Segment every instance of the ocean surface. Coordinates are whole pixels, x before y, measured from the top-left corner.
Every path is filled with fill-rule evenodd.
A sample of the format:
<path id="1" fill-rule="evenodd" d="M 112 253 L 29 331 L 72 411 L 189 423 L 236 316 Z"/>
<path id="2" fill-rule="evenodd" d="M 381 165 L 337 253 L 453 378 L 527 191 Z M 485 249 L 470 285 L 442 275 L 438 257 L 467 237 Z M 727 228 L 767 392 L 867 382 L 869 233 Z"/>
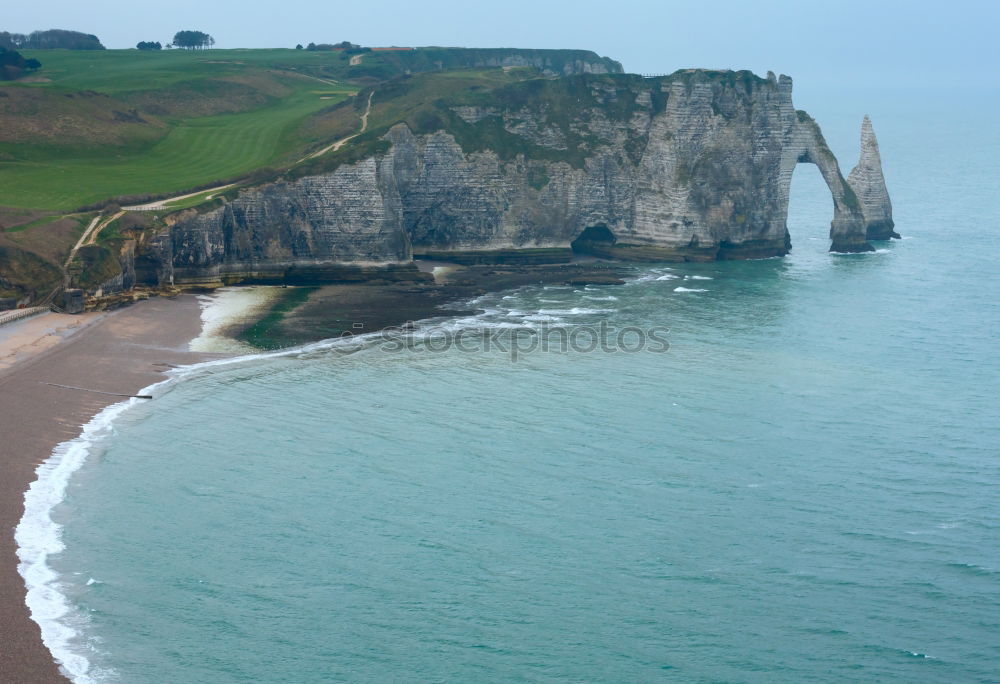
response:
<path id="1" fill-rule="evenodd" d="M 629 283 L 620 287 L 528 287 L 475 301 L 487 313 L 459 320 L 424 323 L 403 348 L 374 339 L 351 347 L 320 344 L 284 354 L 195 368 L 156 390 L 158 399 L 98 418 L 42 475 L 64 548 L 40 568 L 34 599 L 49 641 L 79 682 L 1000 682 L 1000 133 L 995 94 L 853 92 L 796 96 L 822 125 L 847 174 L 857 159 L 860 123 L 870 111 L 881 148 L 901 241 L 877 243 L 877 253 L 833 256 L 827 252 L 831 202 L 815 166 L 796 170 L 789 221 L 793 254 L 783 259 L 693 265 L 638 264 Z M 490 331 L 567 326 L 580 331 L 605 325 L 614 350 L 618 331 L 631 327 L 669 340 L 668 351 L 633 330 L 622 338 L 630 350 L 520 352 L 516 360 L 500 338 L 483 350 Z M 38 518 L 24 530 L 26 541 L 58 550 L 57 530 Z M 463 350 L 440 342 L 465 329 Z"/>

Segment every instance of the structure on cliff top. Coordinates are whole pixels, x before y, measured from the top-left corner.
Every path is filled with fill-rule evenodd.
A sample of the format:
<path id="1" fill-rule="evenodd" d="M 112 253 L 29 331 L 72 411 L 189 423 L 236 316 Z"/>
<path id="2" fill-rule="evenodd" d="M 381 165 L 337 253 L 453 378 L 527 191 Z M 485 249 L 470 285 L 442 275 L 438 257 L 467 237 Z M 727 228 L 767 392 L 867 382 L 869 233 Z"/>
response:
<path id="1" fill-rule="evenodd" d="M 860 161 L 846 180 L 815 121 L 792 105 L 792 81 L 788 76 L 760 78 L 749 72 L 686 70 L 652 80 L 625 74 L 581 74 L 559 79 L 532 79 L 495 88 L 473 88 L 441 98 L 426 75 L 374 92 L 373 126 L 352 145 L 351 155 L 334 155 L 268 184 L 247 188 L 215 209 L 183 213 L 143 248 L 135 273 L 141 281 L 169 283 L 329 281 L 389 267 L 402 274 L 415 256 L 470 262 L 569 260 L 574 250 L 620 259 L 694 261 L 767 257 L 786 254 L 792 245 L 786 223 L 792 171 L 799 162 L 818 165 L 835 205 L 830 234 L 832 252 L 871 251 L 869 240 L 894 236 L 890 205 L 871 122 L 864 120 Z M 379 121 L 380 106 L 396 113 Z"/>

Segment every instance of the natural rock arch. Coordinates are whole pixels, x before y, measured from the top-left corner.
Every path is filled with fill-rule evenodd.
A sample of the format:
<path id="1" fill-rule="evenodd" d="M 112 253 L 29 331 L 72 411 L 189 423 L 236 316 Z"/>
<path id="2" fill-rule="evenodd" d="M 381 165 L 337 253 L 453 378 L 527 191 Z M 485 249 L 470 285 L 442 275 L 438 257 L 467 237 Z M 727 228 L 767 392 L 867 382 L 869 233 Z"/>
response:
<path id="1" fill-rule="evenodd" d="M 782 179 L 784 211 L 786 216 L 791 177 L 796 165 L 800 163 L 811 163 L 817 166 L 831 194 L 834 205 L 834 215 L 830 233 L 831 243 L 830 252 L 863 252 L 875 249 L 866 241 L 899 238 L 899 234 L 895 232 L 891 205 L 881 166 L 880 154 L 870 118 L 866 115 L 863 120 L 861 134 L 861 151 L 859 161 L 846 179 L 841 173 L 838 162 L 826 143 L 816 122 L 804 111 L 797 111 L 798 124 L 795 129 L 794 140 L 782 162 Z"/>
<path id="2" fill-rule="evenodd" d="M 808 114 L 801 110 L 796 112 L 798 121 L 793 133 L 791 144 L 787 146 L 781 162 L 781 181 L 783 213 L 787 216 L 791 179 L 795 167 L 801 163 L 811 163 L 817 166 L 831 194 L 834 206 L 834 212 L 830 233 L 831 243 L 830 252 L 866 252 L 874 249 L 867 241 L 866 223 L 862 206 L 855 192 L 841 172 L 836 158 L 827 145 L 817 124 Z"/>

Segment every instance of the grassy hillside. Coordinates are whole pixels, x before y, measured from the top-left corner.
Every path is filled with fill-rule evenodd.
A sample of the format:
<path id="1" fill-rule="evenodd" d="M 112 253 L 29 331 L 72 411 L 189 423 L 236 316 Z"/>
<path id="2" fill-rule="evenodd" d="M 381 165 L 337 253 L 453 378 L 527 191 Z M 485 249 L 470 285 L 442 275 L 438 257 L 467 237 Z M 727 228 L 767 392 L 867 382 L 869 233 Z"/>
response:
<path id="1" fill-rule="evenodd" d="M 391 124 L 405 120 L 417 131 L 453 125 L 441 103 L 500 89 L 525 80 L 547 80 L 554 73 L 583 68 L 621 69 L 616 63 L 585 51 L 423 48 L 417 50 L 364 52 L 354 57 L 343 52 L 276 49 L 257 50 L 163 51 L 112 50 L 102 51 L 26 50 L 23 55 L 42 61 L 41 71 L 0 87 L 0 291 L 32 297 L 49 289 L 71 246 L 95 213 L 81 210 L 88 205 L 102 205 L 116 199 L 177 195 L 224 181 L 269 178 L 280 172 L 299 175 L 362 157 L 383 144 L 377 140 Z M 98 239 L 98 247 L 82 253 L 78 282 L 92 282 L 86 271 L 108 263 L 123 239 L 112 225 Z M 376 93 L 368 132 L 338 150 L 302 164 L 303 157 L 357 132 L 372 88 Z M 169 208 L 220 202 L 201 193 Z"/>
<path id="2" fill-rule="evenodd" d="M 499 65 L 507 61 L 534 63 L 558 73 L 583 61 L 614 70 L 621 66 L 587 51 L 423 48 L 409 51 L 379 51 L 363 53 L 354 65 L 348 53 L 278 49 L 187 51 L 108 50 L 104 51 L 26 50 L 24 54 L 42 61 L 42 70 L 32 77 L 0 88 L 0 206 L 66 211 L 121 195 L 161 195 L 238 177 L 261 167 L 285 167 L 329 138 L 330 127 L 303 125 L 309 117 L 359 90 L 406 73 Z"/>
<path id="3" fill-rule="evenodd" d="M 180 191 L 217 180 L 246 174 L 257 168 L 287 161 L 311 142 L 298 136 L 296 127 L 307 115 L 330 104 L 327 98 L 344 99 L 352 91 L 331 86 L 314 90 L 313 82 L 296 82 L 293 94 L 267 106 L 246 112 L 176 120 L 163 137 L 149 145 L 133 145 L 92 149 L 69 154 L 55 146 L 36 147 L 29 150 L 13 145 L 5 146 L 14 158 L 0 163 L 0 205 L 68 210 L 115 196 L 150 194 Z"/>
<path id="4" fill-rule="evenodd" d="M 307 116 L 355 93 L 357 86 L 307 74 L 346 68 L 336 54 L 287 50 L 237 51 L 207 53 L 115 51 L 89 52 L 35 51 L 44 66 L 37 82 L 0 88 L 0 139 L 0 206 L 69 210 L 115 196 L 168 193 L 242 175 L 260 167 L 288 163 L 299 152 L 318 142 L 298 135 L 298 126 Z"/>

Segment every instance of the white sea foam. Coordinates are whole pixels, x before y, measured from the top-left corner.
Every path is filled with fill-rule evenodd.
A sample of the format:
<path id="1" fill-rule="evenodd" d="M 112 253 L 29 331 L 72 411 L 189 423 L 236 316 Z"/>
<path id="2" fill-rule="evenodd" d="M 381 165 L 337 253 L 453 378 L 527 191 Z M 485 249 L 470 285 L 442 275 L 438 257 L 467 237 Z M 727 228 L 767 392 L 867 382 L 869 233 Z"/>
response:
<path id="1" fill-rule="evenodd" d="M 233 325 L 259 315 L 279 294 L 282 288 L 274 286 L 242 286 L 221 288 L 209 295 L 203 295 L 198 297 L 201 308 L 202 330 L 198 337 L 190 342 L 190 350 L 200 352 L 233 353 L 251 353 L 256 350 L 251 346 L 225 336 L 225 331 Z"/>
<path id="2" fill-rule="evenodd" d="M 673 291 L 682 293 L 701 292 L 706 292 L 709 290 L 704 289 L 694 288 L 676 287 Z"/>
<path id="3" fill-rule="evenodd" d="M 642 283 L 651 281 L 658 280 L 661 274 L 660 270 L 655 272 L 646 273 L 633 279 L 627 281 L 625 285 L 630 285 Z"/>
<path id="4" fill-rule="evenodd" d="M 675 279 L 679 279 L 677 278 L 681 277 L 673 274 L 665 274 L 655 278 L 655 280 L 660 281 L 670 280 Z"/>
<path id="5" fill-rule="evenodd" d="M 685 276 L 686 279 L 697 280 L 713 280 L 713 278 L 709 276 L 693 275 L 689 275 L 691 276 Z"/>
<path id="6" fill-rule="evenodd" d="M 618 301 L 618 297 L 611 295 L 605 296 L 600 297 L 596 296 L 585 296 L 582 298 L 592 301 Z"/>
<path id="7" fill-rule="evenodd" d="M 94 446 L 112 434 L 114 421 L 142 400 L 132 398 L 105 408 L 86 424 L 77 438 L 59 444 L 48 459 L 36 468 L 37 478 L 29 487 L 24 498 L 24 513 L 15 531 L 19 571 L 27 587 L 26 602 L 33 620 L 39 625 L 43 642 L 64 674 L 75 684 L 93 684 L 115 674 L 94 670 L 81 641 L 81 629 L 87 622 L 86 616 L 74 610 L 59 575 L 48 563 L 49 558 L 65 550 L 62 538 L 62 525 L 53 519 L 53 511 L 64 499 L 67 487 L 73 475 L 84 465 Z M 167 373 L 168 379 L 140 390 L 138 394 L 150 394 L 163 386 L 212 368 L 268 358 L 299 356 L 364 342 L 366 338 L 376 338 L 377 332 L 348 339 L 336 338 L 273 352 L 257 353 L 209 361 L 173 369 Z M 99 580 L 89 578 L 85 585 L 101 584 Z"/>
<path id="8" fill-rule="evenodd" d="M 128 399 L 105 408 L 83 427 L 80 436 L 57 446 L 50 457 L 36 469 L 38 477 L 25 494 L 25 512 L 15 532 L 20 572 L 27 586 L 26 601 L 34 621 L 40 625 L 43 641 L 64 674 L 76 684 L 93 684 L 115 674 L 96 669 L 88 658 L 87 647 L 82 642 L 82 629 L 88 618 L 74 609 L 71 600 L 63 593 L 65 586 L 59 575 L 48 563 L 50 557 L 63 551 L 62 526 L 51 517 L 54 510 L 64 499 L 69 480 L 84 464 L 95 444 L 112 434 L 114 421 L 142 400 Z M 252 353 L 198 363 L 170 370 L 167 379 L 143 389 L 138 393 L 149 394 L 164 386 L 212 369 L 271 358 L 304 357 L 338 348 L 370 345 L 379 339 L 379 332 L 348 338 L 333 338 L 277 351 Z M 206 343 L 212 337 L 211 330 L 219 331 L 246 314 L 246 306 L 262 305 L 270 300 L 258 292 L 247 298 L 237 297 L 239 288 L 227 289 L 202 298 L 205 329 L 198 339 Z M 523 328 L 525 323 L 489 320 L 503 313 L 500 309 L 488 309 L 483 313 L 442 322 L 431 319 L 419 324 L 412 334 L 417 336 L 434 334 L 435 329 L 504 328 Z M 523 318 L 525 322 L 559 322 L 558 315 L 604 314 L 613 310 L 575 307 L 571 309 L 540 310 Z M 99 580 L 90 578 L 85 585 L 100 584 Z"/>
<path id="9" fill-rule="evenodd" d="M 40 627 L 43 641 L 64 674 L 77 684 L 89 684 L 95 680 L 91 675 L 91 665 L 85 651 L 79 644 L 79 628 L 87 619 L 73 609 L 69 600 L 63 593 L 59 574 L 47 563 L 50 557 L 63 551 L 62 526 L 52 518 L 53 510 L 63 501 L 68 483 L 73 475 L 85 462 L 93 446 L 111 433 L 114 420 L 141 400 L 134 398 L 108 406 L 84 426 L 80 436 L 57 446 L 50 457 L 36 469 L 37 477 L 24 496 L 24 514 L 15 531 L 19 572 L 24 579 L 27 589 L 26 603 L 32 618 Z M 140 394 L 149 394 L 158 384 L 140 390 Z M 98 582 L 92 579 L 86 585 Z"/>
<path id="10" fill-rule="evenodd" d="M 609 313 L 613 311 L 612 309 L 596 309 L 581 307 L 574 307 L 570 309 L 539 309 L 538 314 L 559 316 L 570 315 L 581 315 L 592 314 Z"/>

